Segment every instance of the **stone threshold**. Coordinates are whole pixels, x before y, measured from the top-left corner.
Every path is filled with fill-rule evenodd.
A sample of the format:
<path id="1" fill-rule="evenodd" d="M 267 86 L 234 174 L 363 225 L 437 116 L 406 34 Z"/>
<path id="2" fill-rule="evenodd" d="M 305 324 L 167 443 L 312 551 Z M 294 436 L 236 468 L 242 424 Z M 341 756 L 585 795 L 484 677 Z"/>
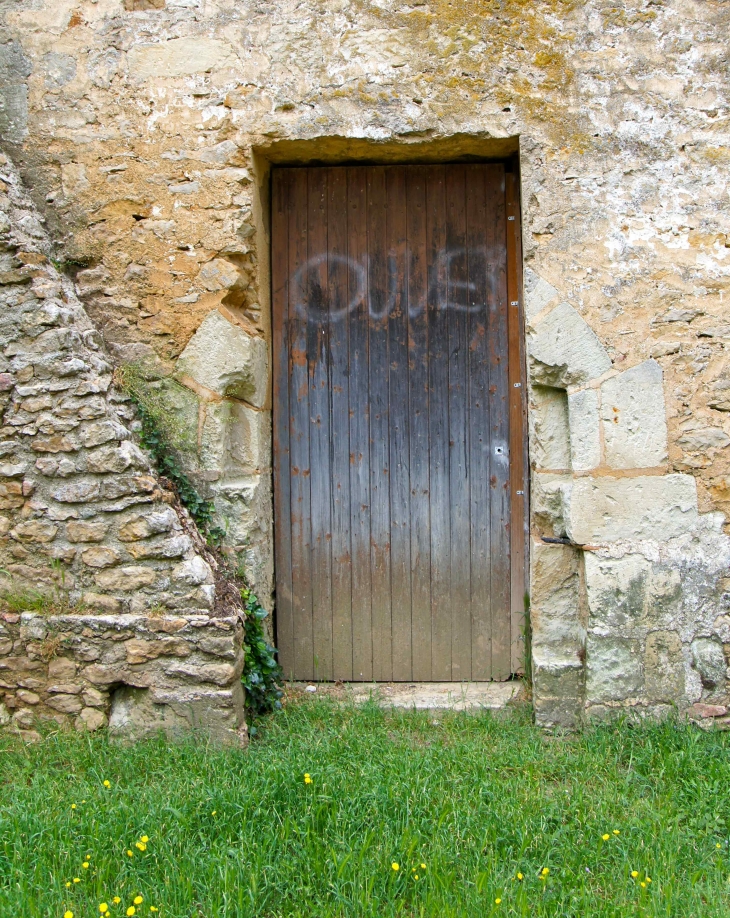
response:
<path id="1" fill-rule="evenodd" d="M 475 713 L 482 710 L 499 710 L 522 699 L 525 695 L 523 682 L 518 681 L 503 682 L 470 682 L 458 683 L 452 682 L 368 683 L 324 683 L 288 682 L 287 689 L 292 695 L 305 694 L 327 696 L 360 703 L 373 699 L 384 707 L 430 711 L 454 710 Z"/>

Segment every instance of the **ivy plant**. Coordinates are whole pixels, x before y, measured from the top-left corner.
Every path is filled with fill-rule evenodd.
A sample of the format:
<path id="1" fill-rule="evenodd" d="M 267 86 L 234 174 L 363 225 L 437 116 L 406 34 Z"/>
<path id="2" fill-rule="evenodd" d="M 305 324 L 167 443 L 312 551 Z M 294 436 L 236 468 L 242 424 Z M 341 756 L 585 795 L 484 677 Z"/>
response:
<path id="1" fill-rule="evenodd" d="M 247 708 L 254 717 L 258 717 L 281 708 L 283 672 L 276 658 L 277 651 L 268 641 L 264 632 L 263 623 L 268 614 L 261 606 L 255 594 L 249 588 L 243 588 L 240 593 L 246 609 L 246 618 L 244 636 L 245 659 L 242 680 L 246 693 Z M 255 735 L 255 726 L 249 731 Z"/>

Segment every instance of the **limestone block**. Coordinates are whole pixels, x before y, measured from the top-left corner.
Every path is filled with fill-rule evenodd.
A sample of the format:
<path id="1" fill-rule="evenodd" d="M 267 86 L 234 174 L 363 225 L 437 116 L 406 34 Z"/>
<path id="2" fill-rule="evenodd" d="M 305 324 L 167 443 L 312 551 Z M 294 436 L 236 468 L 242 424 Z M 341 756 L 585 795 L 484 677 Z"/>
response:
<path id="1" fill-rule="evenodd" d="M 82 710 L 83 706 L 81 699 L 76 695 L 67 695 L 60 694 L 49 697 L 46 701 L 46 705 L 64 714 L 77 714 Z"/>
<path id="2" fill-rule="evenodd" d="M 107 722 L 107 716 L 101 711 L 91 707 L 87 707 L 82 710 L 76 722 L 76 728 L 80 730 L 84 729 L 90 732 L 94 732 L 104 727 Z"/>
<path id="3" fill-rule="evenodd" d="M 229 44 L 219 40 L 195 36 L 195 37 L 171 39 L 151 44 L 143 44 L 132 47 L 127 56 L 128 72 L 133 80 L 142 81 L 155 77 L 179 77 L 223 68 L 236 60 L 233 50 Z"/>
<path id="4" fill-rule="evenodd" d="M 680 446 L 689 451 L 706 451 L 710 449 L 723 449 L 730 444 L 730 437 L 722 428 L 714 427 L 703 427 L 684 432 L 677 442 Z"/>
<path id="5" fill-rule="evenodd" d="M 128 566 L 102 571 L 94 577 L 100 588 L 124 592 L 131 592 L 140 588 L 152 586 L 158 577 L 156 571 L 148 567 L 136 566 Z"/>
<path id="6" fill-rule="evenodd" d="M 143 540 L 130 543 L 126 546 L 129 553 L 134 559 L 169 559 L 180 558 L 192 549 L 193 544 L 190 538 L 185 534 L 173 536 L 169 538 L 161 537 Z"/>
<path id="7" fill-rule="evenodd" d="M 48 663 L 48 679 L 54 682 L 64 682 L 73 680 L 75 678 L 77 669 L 75 662 L 70 659 L 62 657 L 55 657 Z"/>
<path id="8" fill-rule="evenodd" d="M 579 478 L 573 483 L 568 524 L 568 534 L 577 544 L 604 543 L 624 539 L 670 539 L 691 531 L 697 525 L 698 517 L 696 482 L 692 476 L 674 474 L 662 476 L 642 476 L 634 478 Z"/>
<path id="9" fill-rule="evenodd" d="M 586 701 L 590 703 L 613 702 L 640 696 L 643 692 L 644 683 L 641 648 L 640 642 L 613 635 L 594 635 L 589 632 L 586 649 Z"/>
<path id="10" fill-rule="evenodd" d="M 601 456 L 600 439 L 600 429 L 598 407 L 598 396 L 595 389 L 587 389 L 572 393 L 568 397 L 568 407 L 570 442 L 571 466 L 573 470 L 578 471 L 590 470 L 600 465 Z"/>
<path id="11" fill-rule="evenodd" d="M 224 258 L 215 258 L 203 265 L 198 275 L 198 279 L 205 289 L 212 293 L 237 287 L 245 289 L 249 283 L 247 278 L 232 261 Z"/>
<path id="12" fill-rule="evenodd" d="M 104 568 L 109 567 L 119 562 L 121 558 L 120 554 L 114 549 L 104 546 L 95 546 L 82 551 L 81 556 L 83 563 L 90 567 L 97 568 Z"/>
<path id="13" fill-rule="evenodd" d="M 604 382 L 601 387 L 601 417 L 604 435 L 606 462 L 610 467 L 622 469 L 652 467 L 664 463 L 667 458 L 667 430 L 662 371 L 656 360 L 648 360 Z"/>
<path id="14" fill-rule="evenodd" d="M 532 435 L 530 441 L 530 453 L 536 469 L 570 469 L 570 439 L 568 419 L 568 402 L 565 390 L 535 385 L 532 390 L 532 409 L 531 413 L 532 427 Z"/>
<path id="15" fill-rule="evenodd" d="M 169 656 L 184 657 L 189 656 L 192 651 L 190 646 L 185 640 L 169 638 L 151 641 L 140 639 L 132 639 L 127 641 L 124 646 L 128 663 L 133 665 L 150 661 L 162 656 Z"/>
<path id="16" fill-rule="evenodd" d="M 607 372 L 611 367 L 611 362 L 605 349 L 595 334 L 578 313 L 567 303 L 561 303 L 550 312 L 528 333 L 528 350 L 531 366 L 531 376 L 534 383 L 562 388 L 572 385 L 583 385 Z"/>
<path id="17" fill-rule="evenodd" d="M 558 291 L 529 267 L 524 269 L 524 289 L 525 311 L 528 320 L 533 318 L 558 296 Z"/>
<path id="18" fill-rule="evenodd" d="M 725 684 L 727 663 L 726 662 L 722 643 L 717 639 L 705 637 L 695 638 L 691 645 L 692 664 L 699 674 L 704 688 L 714 689 Z"/>
<path id="19" fill-rule="evenodd" d="M 548 544 L 535 540 L 531 546 L 530 585 L 531 608 L 530 613 L 533 652 L 538 653 L 546 660 L 553 653 L 563 657 L 572 652 L 576 660 L 584 645 L 585 627 L 581 620 L 580 599 L 580 555 L 578 550 L 566 545 Z"/>
<path id="20" fill-rule="evenodd" d="M 31 520 L 19 523 L 11 530 L 9 534 L 13 539 L 23 542 L 37 542 L 46 543 L 51 541 L 55 538 L 58 531 L 58 527 L 52 523 L 45 520 Z"/>
<path id="21" fill-rule="evenodd" d="M 263 339 L 251 337 L 239 327 L 231 323 L 218 312 L 214 311 L 207 315 L 179 358 L 176 370 L 179 376 L 189 376 L 201 385 L 221 395 L 241 399 L 257 407 L 262 407 L 266 394 L 268 377 L 267 360 L 267 345 Z"/>
<path id="22" fill-rule="evenodd" d="M 213 582 L 213 574 L 211 568 L 203 558 L 197 556 L 191 559 L 183 561 L 174 568 L 173 573 L 173 578 L 177 581 L 190 585 L 196 586 L 205 583 L 209 583 Z"/>
<path id="23" fill-rule="evenodd" d="M 182 662 L 173 662 L 165 666 L 165 672 L 169 676 L 195 683 L 210 683 L 221 686 L 229 685 L 239 676 L 243 661 L 241 658 L 241 666 L 227 663 L 205 663 L 197 661 Z"/>
<path id="24" fill-rule="evenodd" d="M 586 590 L 589 612 L 589 623 L 591 627 L 598 625 L 623 632 L 640 621 L 645 611 L 649 577 L 651 570 L 651 564 L 640 555 L 627 555 L 621 558 L 601 558 L 591 552 L 586 552 L 584 557 Z"/>
<path id="25" fill-rule="evenodd" d="M 147 468 L 149 463 L 145 455 L 136 445 L 129 441 L 124 441 L 119 446 L 111 447 L 101 447 L 86 454 L 86 462 L 88 471 L 95 473 L 120 473 L 132 468 Z"/>
<path id="26" fill-rule="evenodd" d="M 180 527 L 177 515 L 170 506 L 144 514 L 139 514 L 126 521 L 119 529 L 119 540 L 126 542 L 140 540 L 158 534 L 165 533 Z"/>
<path id="27" fill-rule="evenodd" d="M 80 479 L 61 486 L 51 493 L 56 501 L 64 503 L 82 503 L 95 500 L 99 497 L 101 489 L 98 479 Z"/>
<path id="28" fill-rule="evenodd" d="M 86 542 L 98 542 L 103 540 L 108 528 L 107 524 L 101 521 L 79 521 L 71 520 L 66 525 L 66 536 L 68 540 L 73 543 Z"/>
<path id="29" fill-rule="evenodd" d="M 681 639 L 675 631 L 655 631 L 647 635 L 644 662 L 646 697 L 651 702 L 677 703 L 684 695 L 684 664 Z"/>

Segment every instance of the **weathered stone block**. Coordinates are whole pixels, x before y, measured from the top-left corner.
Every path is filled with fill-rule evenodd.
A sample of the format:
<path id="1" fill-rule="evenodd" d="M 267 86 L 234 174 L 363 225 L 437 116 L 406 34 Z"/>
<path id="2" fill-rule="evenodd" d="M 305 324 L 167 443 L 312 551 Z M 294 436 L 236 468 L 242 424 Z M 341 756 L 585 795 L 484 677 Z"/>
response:
<path id="1" fill-rule="evenodd" d="M 82 561 L 86 565 L 95 568 L 106 568 L 118 563 L 121 558 L 120 553 L 112 548 L 104 546 L 95 546 L 84 550 L 81 554 Z"/>
<path id="2" fill-rule="evenodd" d="M 66 525 L 66 536 L 68 540 L 73 543 L 86 542 L 98 542 L 103 540 L 106 534 L 108 528 L 107 524 L 101 521 L 77 521 L 71 520 Z"/>
<path id="3" fill-rule="evenodd" d="M 614 702 L 643 695 L 644 684 L 641 645 L 638 640 L 625 639 L 616 635 L 593 635 L 589 631 L 586 648 L 586 701 L 590 703 Z"/>
<path id="4" fill-rule="evenodd" d="M 528 349 L 533 383 L 564 388 L 570 385 L 583 385 L 607 372 L 611 367 L 611 362 L 605 349 L 596 335 L 578 313 L 567 303 L 562 303 L 549 312 L 528 334 Z"/>
<path id="5" fill-rule="evenodd" d="M 698 515 L 696 484 L 692 476 L 674 474 L 662 476 L 644 476 L 633 478 L 577 478 L 572 486 L 568 529 L 570 537 L 579 544 L 608 542 L 624 539 L 670 539 L 690 531 L 697 525 Z"/>
<path id="6" fill-rule="evenodd" d="M 644 664 L 646 697 L 651 702 L 659 702 L 676 703 L 684 694 L 685 683 L 684 676 L 684 664 L 681 639 L 677 633 L 672 631 L 655 631 L 647 635 Z"/>
<path id="7" fill-rule="evenodd" d="M 46 543 L 54 540 L 58 532 L 58 527 L 49 521 L 37 519 L 19 523 L 9 532 L 10 537 L 22 542 L 35 542 Z"/>
<path id="8" fill-rule="evenodd" d="M 580 553 L 570 546 L 549 544 L 533 541 L 531 546 L 530 587 L 531 602 L 530 617 L 533 653 L 538 655 L 547 663 L 555 655 L 562 659 L 572 652 L 574 661 L 578 660 L 585 642 L 585 624 L 581 620 L 580 597 Z"/>
<path id="9" fill-rule="evenodd" d="M 656 360 L 648 360 L 604 382 L 601 387 L 601 411 L 607 464 L 613 468 L 626 469 L 658 466 L 667 460 L 667 430 L 662 371 Z"/>
<path id="10" fill-rule="evenodd" d="M 704 688 L 715 689 L 725 685 L 727 665 L 722 644 L 719 640 L 707 637 L 695 638 L 691 645 L 692 664 L 699 674 Z"/>
<path id="11" fill-rule="evenodd" d="M 558 296 L 558 291 L 529 267 L 524 269 L 524 288 L 525 312 L 528 320 L 533 318 Z"/>
<path id="12" fill-rule="evenodd" d="M 177 38 L 157 42 L 153 44 L 140 44 L 132 47 L 128 54 L 128 68 L 131 78 L 138 81 L 143 81 L 153 77 L 178 77 L 208 71 L 214 68 L 221 68 L 234 62 L 236 58 L 230 45 L 225 42 L 215 39 L 196 36 L 195 37 Z"/>
<path id="13" fill-rule="evenodd" d="M 153 586 L 157 578 L 156 572 L 150 568 L 138 566 L 128 566 L 103 571 L 95 576 L 96 583 L 104 589 L 126 592 L 131 592 L 140 588 Z"/>
<path id="14" fill-rule="evenodd" d="M 623 634 L 641 620 L 645 613 L 648 584 L 651 567 L 646 559 L 638 555 L 630 555 L 617 559 L 599 557 L 591 552 L 586 552 L 584 557 L 586 590 L 590 617 L 589 621 L 590 627 L 598 626 Z"/>
<path id="15" fill-rule="evenodd" d="M 568 397 L 568 406 L 571 464 L 572 469 L 578 471 L 590 470 L 600 465 L 601 457 L 600 429 L 598 407 L 598 397 L 595 389 L 587 389 L 572 393 Z"/>
<path id="16" fill-rule="evenodd" d="M 557 470 L 570 469 L 570 439 L 568 417 L 568 404 L 567 395 L 564 390 L 535 385 L 532 390 L 532 406 L 531 419 L 532 423 L 531 456 L 536 468 Z"/>
<path id="17" fill-rule="evenodd" d="M 207 315 L 179 358 L 176 370 L 179 377 L 189 376 L 199 384 L 220 395 L 240 399 L 258 407 L 262 406 L 265 398 L 268 379 L 267 345 L 263 339 L 251 337 L 240 327 L 232 324 L 216 310 Z"/>
<path id="18" fill-rule="evenodd" d="M 50 696 L 46 701 L 47 706 L 62 713 L 69 714 L 77 714 L 82 710 L 83 706 L 81 699 L 75 695 L 64 695 L 60 694 Z"/>
<path id="19" fill-rule="evenodd" d="M 168 507 L 143 514 L 139 514 L 126 521 L 119 529 L 119 540 L 126 542 L 141 540 L 157 534 L 168 532 L 176 528 L 180 528 L 179 520 L 175 511 Z"/>
<path id="20" fill-rule="evenodd" d="M 187 535 L 182 534 L 167 538 L 163 537 L 153 538 L 127 543 L 127 550 L 134 559 L 173 559 L 182 557 L 193 548 L 193 543 Z"/>

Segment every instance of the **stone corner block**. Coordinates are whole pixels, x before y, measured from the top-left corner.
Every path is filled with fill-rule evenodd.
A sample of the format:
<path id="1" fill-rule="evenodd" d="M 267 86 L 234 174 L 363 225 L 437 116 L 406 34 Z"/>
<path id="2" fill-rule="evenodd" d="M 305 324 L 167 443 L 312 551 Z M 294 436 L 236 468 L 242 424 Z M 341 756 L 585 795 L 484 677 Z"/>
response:
<path id="1" fill-rule="evenodd" d="M 600 441 L 600 430 L 598 404 L 598 396 L 595 389 L 585 389 L 568 395 L 568 411 L 571 466 L 574 471 L 584 471 L 591 470 L 600 465 L 601 454 Z"/>
<path id="2" fill-rule="evenodd" d="M 558 291 L 528 266 L 524 271 L 525 310 L 527 318 L 531 319 L 540 312 L 558 296 Z"/>
<path id="3" fill-rule="evenodd" d="M 231 323 L 219 311 L 212 311 L 205 318 L 178 359 L 176 370 L 177 376 L 189 376 L 200 385 L 222 396 L 243 400 L 256 407 L 262 407 L 266 397 L 268 378 L 268 362 L 266 341 L 250 336 L 241 328 Z"/>
<path id="4" fill-rule="evenodd" d="M 607 380 L 601 386 L 601 413 L 607 466 L 618 469 L 646 468 L 660 465 L 667 460 L 667 429 L 662 370 L 656 360 L 650 359 Z"/>
<path id="5" fill-rule="evenodd" d="M 688 533 L 697 526 L 699 518 L 695 477 L 679 474 L 661 476 L 643 476 L 632 478 L 578 478 L 573 483 L 568 521 L 568 534 L 577 544 L 604 543 L 630 539 L 664 541 Z"/>
<path id="6" fill-rule="evenodd" d="M 532 328 L 528 336 L 528 349 L 533 383 L 564 388 L 571 385 L 583 385 L 607 372 L 613 366 L 607 352 L 596 335 L 581 316 L 566 301 L 554 308 Z"/>

